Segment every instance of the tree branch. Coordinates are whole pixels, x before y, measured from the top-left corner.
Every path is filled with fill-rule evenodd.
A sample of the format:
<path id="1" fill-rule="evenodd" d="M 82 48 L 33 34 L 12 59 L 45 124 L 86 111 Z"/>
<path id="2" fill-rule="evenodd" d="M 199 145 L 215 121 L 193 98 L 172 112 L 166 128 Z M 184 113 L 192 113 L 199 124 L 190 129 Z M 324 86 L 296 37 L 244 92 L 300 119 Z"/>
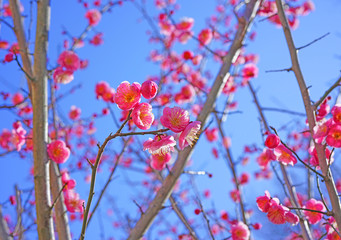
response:
<path id="1" fill-rule="evenodd" d="M 293 71 L 297 80 L 302 96 L 309 125 L 309 129 L 312 137 L 313 135 L 313 129 L 316 123 L 313 106 L 311 105 L 309 93 L 300 67 L 297 54 L 297 50 L 295 46 L 284 10 L 283 5 L 281 0 L 276 0 L 276 3 L 278 11 L 278 15 L 280 19 L 286 40 L 290 54 L 291 58 L 292 66 Z M 333 209 L 333 213 L 339 229 L 341 229 L 341 205 L 332 175 L 331 171 L 330 171 L 326 160 L 324 147 L 314 141 L 315 147 L 319 161 L 319 165 L 324 176 L 325 182 L 326 187 L 328 192 Z"/>
<path id="2" fill-rule="evenodd" d="M 241 48 L 243 44 L 245 36 L 255 16 L 260 4 L 260 0 L 251 0 L 247 5 L 245 10 L 244 21 L 239 23 L 238 30 L 227 54 L 224 58 L 223 64 L 217 76 L 201 112 L 200 113 L 197 119 L 204 126 L 208 120 L 208 117 L 215 105 L 216 100 L 230 75 L 230 70 L 232 63 L 234 63 L 239 54 Z M 135 225 L 128 238 L 130 240 L 136 240 L 141 238 L 147 230 L 160 210 L 161 210 L 164 203 L 169 197 L 189 158 L 190 158 L 194 148 L 187 147 L 182 151 L 179 154 L 170 174 L 166 178 L 157 194 L 150 204 L 147 210 Z"/>

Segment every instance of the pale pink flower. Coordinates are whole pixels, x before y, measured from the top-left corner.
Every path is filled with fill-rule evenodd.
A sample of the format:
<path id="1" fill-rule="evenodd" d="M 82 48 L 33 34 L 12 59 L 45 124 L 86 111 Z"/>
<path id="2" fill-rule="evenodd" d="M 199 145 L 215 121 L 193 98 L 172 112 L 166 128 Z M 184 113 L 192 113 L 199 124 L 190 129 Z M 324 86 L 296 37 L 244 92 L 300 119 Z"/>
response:
<path id="1" fill-rule="evenodd" d="M 167 107 L 163 109 L 163 114 L 160 119 L 161 124 L 165 127 L 168 128 L 174 132 L 178 133 L 184 130 L 188 124 L 189 122 L 189 112 L 179 107 L 175 107 L 171 108 Z"/>
<path id="2" fill-rule="evenodd" d="M 81 112 L 81 109 L 76 107 L 76 106 L 73 105 L 73 107 L 72 105 L 69 113 L 69 118 L 73 120 L 78 120 L 80 116 Z"/>
<path id="3" fill-rule="evenodd" d="M 304 208 L 307 209 L 315 210 L 323 212 L 327 211 L 326 210 L 324 205 L 322 202 L 312 198 L 313 199 L 308 200 L 305 205 Z M 322 213 L 309 211 L 307 210 L 305 211 L 303 211 L 310 224 L 315 224 L 319 222 L 322 218 L 324 214 Z"/>
<path id="4" fill-rule="evenodd" d="M 274 160 L 276 160 L 276 157 L 272 150 L 265 148 L 261 154 L 257 157 L 257 162 L 262 169 L 266 169 L 271 161 Z"/>
<path id="5" fill-rule="evenodd" d="M 79 58 L 76 53 L 75 53 L 72 51 L 63 51 L 59 56 L 57 63 L 68 70 L 73 71 L 75 71 L 79 69 L 80 67 L 80 62 Z"/>
<path id="6" fill-rule="evenodd" d="M 274 149 L 274 153 L 276 156 L 278 161 L 285 165 L 289 164 L 293 166 L 294 165 L 297 163 L 297 160 L 293 155 L 289 149 L 287 149 L 284 145 L 280 145 Z"/>
<path id="7" fill-rule="evenodd" d="M 191 146 L 193 145 L 198 138 L 198 136 L 201 126 L 201 122 L 197 121 L 195 121 L 190 123 L 189 123 L 184 130 L 180 135 L 179 140 L 179 146 L 181 150 L 190 145 Z"/>
<path id="8" fill-rule="evenodd" d="M 59 83 L 66 84 L 70 82 L 74 79 L 73 72 L 74 71 L 68 70 L 63 70 L 63 68 L 61 67 L 57 67 L 54 72 L 53 74 L 53 78 L 55 83 Z"/>
<path id="9" fill-rule="evenodd" d="M 332 124 L 332 120 L 330 119 L 326 121 L 325 119 L 320 121 L 319 121 L 315 127 L 314 125 L 313 132 L 313 137 L 316 142 L 321 144 L 327 135 L 330 127 Z"/>
<path id="10" fill-rule="evenodd" d="M 85 17 L 88 19 L 89 25 L 94 26 L 96 26 L 99 22 L 101 19 L 101 12 L 99 10 L 95 9 L 91 9 L 86 12 Z"/>
<path id="11" fill-rule="evenodd" d="M 56 140 L 47 145 L 47 151 L 50 159 L 57 163 L 64 163 L 69 158 L 70 152 L 69 148 L 67 148 L 65 142 L 61 140 Z"/>
<path id="12" fill-rule="evenodd" d="M 140 90 L 141 88 L 140 84 L 136 82 L 130 85 L 130 83 L 126 81 L 123 81 L 118 87 L 116 91 L 115 98 L 115 102 L 121 110 L 129 110 L 135 107 L 136 104 L 140 102 L 141 96 Z"/>
<path id="13" fill-rule="evenodd" d="M 150 104 L 146 103 L 140 103 L 142 104 L 137 104 L 135 108 L 133 109 L 132 114 L 132 118 L 137 127 L 141 129 L 146 130 L 150 128 L 154 120 L 154 115 L 152 112 L 152 107 Z"/>
<path id="14" fill-rule="evenodd" d="M 155 97 L 157 93 L 158 89 L 158 86 L 154 81 L 150 80 L 146 80 L 148 81 L 143 82 L 141 86 L 141 93 L 143 97 L 147 99 L 151 99 Z"/>
<path id="15" fill-rule="evenodd" d="M 22 126 L 20 122 L 15 122 L 13 125 L 12 135 L 11 139 L 11 143 L 15 146 L 17 151 L 20 151 L 22 147 L 25 144 L 26 140 L 26 136 L 25 138 L 26 132 L 26 131 Z"/>
<path id="16" fill-rule="evenodd" d="M 169 153 L 170 151 L 174 151 L 174 147 L 176 144 L 176 143 L 173 136 L 159 135 L 158 135 L 154 137 L 154 139 L 149 138 L 146 142 L 143 143 L 144 150 L 148 150 L 152 155 L 156 154 L 163 155 Z"/>
<path id="17" fill-rule="evenodd" d="M 79 194 L 72 190 L 67 190 L 69 191 L 65 191 L 64 194 L 65 199 L 64 200 L 66 207 L 68 211 L 73 213 L 76 212 L 83 212 L 83 207 L 82 205 L 84 201 L 79 199 Z"/>
<path id="18" fill-rule="evenodd" d="M 243 222 L 239 221 L 239 222 L 231 226 L 230 232 L 232 236 L 232 240 L 248 240 L 250 236 L 250 232 L 247 226 Z"/>
<path id="19" fill-rule="evenodd" d="M 151 158 L 151 163 L 150 163 L 152 168 L 160 171 L 164 169 L 166 165 L 171 159 L 171 154 L 169 153 L 165 153 L 167 154 L 153 154 Z"/>

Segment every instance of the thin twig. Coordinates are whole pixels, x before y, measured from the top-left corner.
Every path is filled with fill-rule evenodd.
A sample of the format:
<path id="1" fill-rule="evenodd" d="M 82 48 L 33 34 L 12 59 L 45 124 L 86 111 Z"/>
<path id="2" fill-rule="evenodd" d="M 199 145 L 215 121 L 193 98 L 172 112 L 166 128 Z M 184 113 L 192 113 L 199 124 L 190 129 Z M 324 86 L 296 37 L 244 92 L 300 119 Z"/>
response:
<path id="1" fill-rule="evenodd" d="M 309 46 L 322 39 L 329 35 L 330 33 L 329 32 L 316 39 L 307 44 L 297 48 L 295 49 L 300 50 Z"/>
<path id="2" fill-rule="evenodd" d="M 313 106 L 314 110 L 318 110 L 317 109 L 328 96 L 336 87 L 340 86 L 341 78 L 341 77 L 327 90 L 326 91 L 323 95 Z"/>

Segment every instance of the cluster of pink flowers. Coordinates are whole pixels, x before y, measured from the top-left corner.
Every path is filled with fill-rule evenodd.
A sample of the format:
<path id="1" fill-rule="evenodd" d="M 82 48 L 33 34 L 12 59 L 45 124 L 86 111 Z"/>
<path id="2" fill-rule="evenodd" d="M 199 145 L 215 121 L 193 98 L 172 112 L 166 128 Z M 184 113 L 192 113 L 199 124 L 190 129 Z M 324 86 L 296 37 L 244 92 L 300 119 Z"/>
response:
<path id="1" fill-rule="evenodd" d="M 140 103 L 141 99 L 141 95 L 147 99 L 151 99 L 155 97 L 157 93 L 158 87 L 156 83 L 150 80 L 146 80 L 142 85 L 136 82 L 132 84 L 126 81 L 123 82 L 118 86 L 114 95 L 114 101 L 117 105 L 120 110 L 127 111 L 132 110 L 132 119 L 136 126 L 141 129 L 145 130 L 149 129 L 154 121 L 154 116 L 152 112 L 152 106 L 148 103 Z"/>
<path id="2" fill-rule="evenodd" d="M 98 99 L 102 99 L 106 102 L 113 103 L 115 102 L 114 95 L 115 97 L 115 90 L 112 88 L 110 86 L 107 82 L 103 81 L 97 83 L 95 88 L 96 98 Z"/>
<path id="3" fill-rule="evenodd" d="M 179 140 L 179 147 L 182 151 L 186 147 L 194 144 L 198 137 L 199 131 L 200 133 L 201 123 L 198 121 L 190 122 L 189 113 L 185 110 L 179 107 L 175 107 L 171 108 L 167 107 L 163 109 L 163 114 L 160 119 L 161 124 L 165 127 L 176 133 L 180 133 Z M 165 167 L 166 163 L 171 159 L 170 151 L 174 151 L 174 147 L 176 143 L 173 136 L 157 135 L 153 139 L 149 138 L 149 139 L 143 143 L 144 150 L 148 150 L 152 154 L 151 165 L 154 169 L 161 170 Z"/>
<path id="4" fill-rule="evenodd" d="M 299 23 L 298 17 L 301 16 L 305 16 L 315 9 L 313 2 L 310 0 L 306 0 L 308 1 L 304 1 L 301 5 L 294 6 L 291 4 L 288 5 L 288 8 L 285 9 L 289 24 L 291 28 L 295 29 L 298 27 Z M 277 9 L 276 2 L 274 1 L 266 0 L 268 1 L 264 1 L 258 13 L 260 16 L 264 16 L 268 17 L 269 21 L 273 23 L 277 26 L 281 26 L 281 23 L 279 18 L 277 14 Z"/>
<path id="5" fill-rule="evenodd" d="M 57 62 L 59 65 L 55 70 L 53 74 L 53 78 L 55 83 L 61 83 L 66 84 L 71 82 L 74 78 L 73 73 L 81 67 L 81 62 L 78 56 L 75 52 L 66 50 L 67 51 L 64 51 L 60 54 L 58 59 Z"/>
<path id="6" fill-rule="evenodd" d="M 18 121 L 13 123 L 13 128 L 11 132 L 7 129 L 3 129 L 2 133 L 0 135 L 0 147 L 9 151 L 16 149 L 18 151 L 20 151 L 23 145 L 25 144 L 26 140 L 26 131 L 22 126 L 21 122 Z"/>
<path id="7" fill-rule="evenodd" d="M 280 202 L 278 198 L 274 198 L 270 197 L 270 195 L 268 191 L 266 191 L 264 196 L 257 197 L 257 205 L 260 211 L 267 213 L 267 216 L 270 221 L 275 224 L 283 224 L 287 222 L 293 225 L 294 225 L 298 224 L 299 220 L 298 216 L 290 212 L 288 208 L 280 204 Z"/>
<path id="8" fill-rule="evenodd" d="M 62 184 L 66 186 L 64 187 L 63 191 L 64 195 L 64 200 L 67 210 L 71 213 L 79 212 L 82 213 L 83 211 L 83 207 L 82 205 L 84 201 L 80 199 L 79 194 L 75 192 L 76 182 L 75 180 L 71 178 L 67 170 L 65 169 L 61 171 L 61 176 Z"/>
<path id="9" fill-rule="evenodd" d="M 267 169 L 270 162 L 274 160 L 276 160 L 280 162 L 284 165 L 295 165 L 297 162 L 297 160 L 291 151 L 281 143 L 280 139 L 277 135 L 273 134 L 268 134 L 268 135 L 265 141 L 265 146 L 268 147 L 264 149 L 262 153 L 258 156 L 257 161 L 259 165 L 263 170 Z"/>

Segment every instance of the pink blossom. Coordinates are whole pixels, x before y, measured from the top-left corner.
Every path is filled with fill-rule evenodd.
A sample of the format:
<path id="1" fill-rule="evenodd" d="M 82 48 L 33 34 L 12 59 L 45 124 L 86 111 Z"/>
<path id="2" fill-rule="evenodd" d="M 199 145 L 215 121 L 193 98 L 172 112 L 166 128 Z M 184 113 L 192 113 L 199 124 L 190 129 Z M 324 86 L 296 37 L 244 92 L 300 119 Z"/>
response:
<path id="1" fill-rule="evenodd" d="M 198 38 L 198 39 L 200 43 L 200 45 L 206 45 L 210 43 L 213 37 L 213 33 L 212 33 L 211 29 L 204 29 L 199 33 Z"/>
<path id="2" fill-rule="evenodd" d="M 0 146 L 5 149 L 10 150 L 10 145 L 12 134 L 8 129 L 3 129 L 1 134 L 0 135 Z"/>
<path id="3" fill-rule="evenodd" d="M 231 142 L 231 138 L 226 136 L 223 138 L 223 146 L 226 148 L 230 148 L 232 143 Z"/>
<path id="4" fill-rule="evenodd" d="M 329 146 L 337 148 L 340 148 L 341 146 L 341 125 L 339 125 L 335 124 L 331 126 L 329 130 L 326 138 L 326 142 Z"/>
<path id="5" fill-rule="evenodd" d="M 17 204 L 16 197 L 13 195 L 12 194 L 9 198 L 11 205 L 16 205 Z"/>
<path id="6" fill-rule="evenodd" d="M 280 143 L 280 138 L 275 134 L 269 134 L 266 139 L 265 142 L 265 146 L 272 149 L 277 147 Z"/>
<path id="7" fill-rule="evenodd" d="M 53 78 L 55 83 L 59 83 L 66 84 L 70 82 L 74 79 L 73 72 L 74 71 L 68 70 L 63 70 L 63 68 L 61 67 L 57 67 L 54 72 L 53 74 Z"/>
<path id="8" fill-rule="evenodd" d="M 179 140 L 179 146 L 181 150 L 188 146 L 193 146 L 193 145 L 198 138 L 201 126 L 201 122 L 197 121 L 196 121 L 189 123 L 184 130 L 180 135 Z"/>
<path id="9" fill-rule="evenodd" d="M 176 24 L 176 28 L 179 30 L 184 31 L 190 31 L 194 24 L 194 20 L 195 19 L 186 17 L 182 19 L 181 19 L 180 23 Z"/>
<path id="10" fill-rule="evenodd" d="M 211 129 L 206 129 L 205 134 L 207 138 L 208 141 L 213 142 L 217 140 L 218 138 L 218 128 L 213 128 Z"/>
<path id="11" fill-rule="evenodd" d="M 76 185 L 76 181 L 73 179 L 71 179 L 69 174 L 67 170 L 62 170 L 61 173 L 61 178 L 63 185 L 66 184 L 66 188 L 65 186 L 64 191 L 72 189 L 74 189 Z"/>
<path id="12" fill-rule="evenodd" d="M 82 205 L 84 201 L 79 199 L 79 194 L 72 190 L 67 190 L 69 191 L 65 191 L 64 194 L 65 199 L 64 200 L 67 210 L 72 213 L 77 212 L 83 212 L 83 207 Z"/>
<path id="13" fill-rule="evenodd" d="M 243 222 L 239 221 L 238 223 L 232 225 L 230 231 L 230 232 L 232 236 L 232 240 L 248 240 L 250 236 L 250 232 L 247 226 Z"/>
<path id="14" fill-rule="evenodd" d="M 154 115 L 152 112 L 152 107 L 150 104 L 146 103 L 140 103 L 142 104 L 137 104 L 135 108 L 133 109 L 132 114 L 132 118 L 137 127 L 141 129 L 146 130 L 150 128 L 154 120 Z"/>
<path id="15" fill-rule="evenodd" d="M 286 221 L 292 225 L 297 225 L 299 221 L 299 219 L 297 215 L 292 213 L 288 211 L 285 213 L 285 217 Z"/>
<path id="16" fill-rule="evenodd" d="M 85 17 L 88 19 L 89 25 L 94 26 L 96 26 L 99 22 L 101 19 L 101 12 L 99 10 L 95 9 L 91 9 L 86 12 Z"/>
<path id="17" fill-rule="evenodd" d="M 288 149 L 283 145 L 280 145 L 274 149 L 274 153 L 276 156 L 278 161 L 285 165 L 289 164 L 293 166 L 293 165 L 297 163 L 297 159 L 293 156 L 290 150 Z"/>
<path id="18" fill-rule="evenodd" d="M 325 120 L 323 120 L 316 123 L 318 124 L 314 126 L 313 131 L 313 138 L 314 138 L 316 142 L 321 144 L 327 135 L 330 127 L 332 125 L 332 121 L 331 119 L 327 121 Z"/>
<path id="19" fill-rule="evenodd" d="M 76 53 L 75 53 L 72 51 L 63 51 L 59 56 L 57 63 L 68 70 L 73 71 L 75 71 L 79 69 L 80 67 L 80 62 L 79 58 Z"/>
<path id="20" fill-rule="evenodd" d="M 161 124 L 165 127 L 168 128 L 174 132 L 178 133 L 184 130 L 188 124 L 189 122 L 189 112 L 179 107 L 175 107 L 171 108 L 167 107 L 163 109 L 163 114 L 160 119 Z"/>
<path id="21" fill-rule="evenodd" d="M 169 153 L 170 151 L 174 151 L 174 147 L 176 144 L 176 143 L 173 136 L 159 135 L 158 135 L 154 137 L 154 139 L 149 138 L 148 140 L 143 143 L 144 150 L 148 150 L 152 155 L 156 154 L 163 155 Z"/>
<path id="22" fill-rule="evenodd" d="M 73 105 L 73 107 L 72 105 L 69 113 L 69 118 L 73 120 L 78 120 L 80 116 L 81 112 L 81 109 L 76 107 L 76 106 Z"/>
<path id="23" fill-rule="evenodd" d="M 335 123 L 340 124 L 341 122 L 341 105 L 336 105 L 332 108 L 331 112 L 333 116 L 333 119 Z"/>
<path id="24" fill-rule="evenodd" d="M 22 103 L 24 100 L 24 98 L 22 94 L 20 93 L 15 93 L 12 98 L 12 100 L 11 98 L 13 104 L 16 105 Z"/>
<path id="25" fill-rule="evenodd" d="M 160 171 L 164 169 L 166 165 L 171 159 L 171 155 L 169 152 L 165 154 L 153 154 L 151 159 L 151 163 L 150 163 L 152 168 Z"/>
<path id="26" fill-rule="evenodd" d="M 141 88 L 141 93 L 143 97 L 147 99 L 151 99 L 155 97 L 157 93 L 158 89 L 158 85 L 153 81 L 152 80 L 148 80 L 144 82 L 143 81 Z"/>
<path id="27" fill-rule="evenodd" d="M 60 140 L 56 140 L 47 145 L 47 151 L 50 159 L 57 163 L 64 163 L 69 158 L 70 152 L 69 148 L 67 148 L 64 141 Z"/>
<path id="28" fill-rule="evenodd" d="M 130 85 L 130 83 L 126 81 L 124 81 L 118 86 L 117 91 L 115 95 L 115 102 L 121 110 L 129 110 L 135 107 L 136 104 L 140 102 L 141 96 L 140 90 L 141 88 L 140 84 L 136 82 Z"/>
<path id="29" fill-rule="evenodd" d="M 271 161 L 274 160 L 276 160 L 276 157 L 272 150 L 265 148 L 261 154 L 257 157 L 257 162 L 262 169 L 266 169 Z"/>
<path id="30" fill-rule="evenodd" d="M 324 204 L 322 202 L 312 198 L 313 199 L 308 200 L 305 205 L 304 208 L 324 212 L 326 211 Z M 315 212 L 306 210 L 304 211 L 303 211 L 310 224 L 315 224 L 319 222 L 322 218 L 323 217 L 323 213 Z"/>
<path id="31" fill-rule="evenodd" d="M 282 205 L 279 204 L 279 201 L 275 201 L 274 199 L 271 199 L 271 204 L 269 209 L 267 213 L 267 216 L 270 221 L 275 224 L 283 224 L 286 222 L 285 215 L 286 212 Z"/>
<path id="32" fill-rule="evenodd" d="M 230 196 L 233 201 L 237 203 L 239 203 L 241 199 L 240 198 L 240 191 L 236 189 L 235 189 L 230 192 Z"/>
<path id="33" fill-rule="evenodd" d="M 15 146 L 17 151 L 20 151 L 22 147 L 25 144 L 26 140 L 26 136 L 25 138 L 26 132 L 26 131 L 22 126 L 20 122 L 15 122 L 13 125 L 12 135 L 11 139 L 11 143 Z"/>
<path id="34" fill-rule="evenodd" d="M 9 43 L 6 41 L 1 41 L 0 39 L 0 49 L 8 49 L 9 47 Z"/>
<path id="35" fill-rule="evenodd" d="M 260 211 L 265 212 L 265 213 L 269 211 L 270 206 L 271 202 L 271 198 L 269 192 L 267 191 L 265 191 L 265 195 L 263 196 L 257 197 L 256 200 L 257 205 Z"/>
<path id="36" fill-rule="evenodd" d="M 90 43 L 96 46 L 103 44 L 104 40 L 103 42 L 103 33 L 97 33 L 90 41 Z"/>
<path id="37" fill-rule="evenodd" d="M 176 103 L 181 104 L 188 103 L 192 101 L 194 96 L 195 96 L 195 90 L 193 86 L 191 85 L 186 85 L 181 89 L 180 93 L 176 94 L 174 98 L 175 98 Z"/>
<path id="38" fill-rule="evenodd" d="M 319 168 L 319 162 L 316 149 L 314 147 L 310 147 L 312 148 L 309 148 L 309 153 L 311 156 L 310 160 L 309 158 L 309 163 L 314 166 Z M 331 151 L 326 146 L 325 150 L 326 160 L 330 166 L 334 160 L 333 156 L 331 156 Z"/>

